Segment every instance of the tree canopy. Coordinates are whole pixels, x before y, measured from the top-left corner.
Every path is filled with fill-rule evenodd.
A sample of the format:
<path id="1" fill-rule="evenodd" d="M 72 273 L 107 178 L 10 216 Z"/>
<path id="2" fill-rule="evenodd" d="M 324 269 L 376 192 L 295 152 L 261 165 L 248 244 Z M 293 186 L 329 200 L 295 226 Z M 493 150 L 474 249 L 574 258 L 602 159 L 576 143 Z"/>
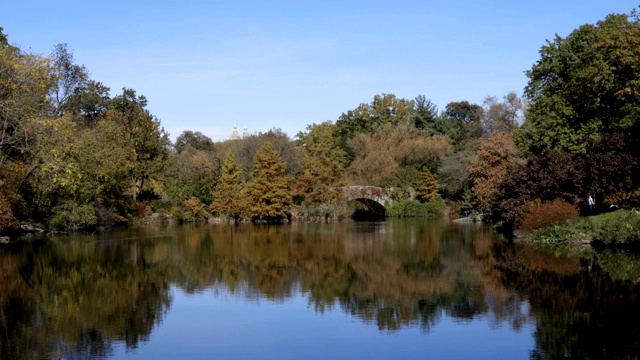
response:
<path id="1" fill-rule="evenodd" d="M 594 136 L 602 132 L 615 132 L 638 133 L 640 112 L 640 22 L 636 10 L 629 14 L 612 14 L 595 24 L 582 25 L 564 38 L 557 35 L 540 49 L 541 57 L 531 69 L 526 72 L 529 80 L 524 93 L 530 102 L 529 117 L 519 138 L 525 147 L 539 153 L 543 149 L 550 148 L 563 151 L 582 152 L 586 149 L 585 137 Z"/>

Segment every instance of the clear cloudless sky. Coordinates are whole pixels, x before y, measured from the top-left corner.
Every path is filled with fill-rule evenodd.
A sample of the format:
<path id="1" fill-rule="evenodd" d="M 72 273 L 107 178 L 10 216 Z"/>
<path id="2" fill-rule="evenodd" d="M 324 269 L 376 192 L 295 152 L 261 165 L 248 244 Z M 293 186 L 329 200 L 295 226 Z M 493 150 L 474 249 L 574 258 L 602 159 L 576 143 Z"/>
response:
<path id="1" fill-rule="evenodd" d="M 376 94 L 391 93 L 408 100 L 423 94 L 442 110 L 449 102 L 466 100 L 480 105 L 487 96 L 502 97 L 512 90 L 521 95 L 527 82 L 525 72 L 538 60 L 540 47 L 557 34 L 564 37 L 582 24 L 595 23 L 611 13 L 629 13 L 638 6 L 640 0 L 545 0 L 531 1 L 475 0 L 417 1 L 304 0 L 296 1 L 191 1 L 133 0 L 93 1 L 5 0 L 0 8 L 0 24 L 12 44 L 42 55 L 50 54 L 55 44 L 67 43 L 77 63 L 86 66 L 92 78 L 111 88 L 112 95 L 117 95 L 124 86 L 148 97 L 148 107 L 174 139 L 184 130 L 200 131 L 216 141 L 228 139 L 235 123 L 241 133 L 245 125 L 252 134 L 278 127 L 293 137 L 309 124 L 338 119 L 341 114 L 371 101 Z"/>

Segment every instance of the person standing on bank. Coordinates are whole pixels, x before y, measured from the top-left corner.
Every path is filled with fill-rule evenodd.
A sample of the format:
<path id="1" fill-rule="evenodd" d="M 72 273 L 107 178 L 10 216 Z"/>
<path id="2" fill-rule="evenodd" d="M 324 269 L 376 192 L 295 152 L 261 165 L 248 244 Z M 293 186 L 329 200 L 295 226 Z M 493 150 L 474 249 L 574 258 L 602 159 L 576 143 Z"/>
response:
<path id="1" fill-rule="evenodd" d="M 588 200 L 587 198 L 588 205 L 590 210 L 593 210 L 595 207 L 595 201 L 591 195 L 588 195 Z"/>

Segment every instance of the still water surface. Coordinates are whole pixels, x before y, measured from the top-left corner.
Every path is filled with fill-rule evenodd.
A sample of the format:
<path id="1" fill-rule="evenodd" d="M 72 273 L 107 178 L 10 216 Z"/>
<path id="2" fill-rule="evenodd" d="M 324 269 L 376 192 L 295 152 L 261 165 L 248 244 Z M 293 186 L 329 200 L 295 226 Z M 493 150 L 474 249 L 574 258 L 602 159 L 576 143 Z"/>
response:
<path id="1" fill-rule="evenodd" d="M 640 355 L 639 264 L 637 255 L 621 252 L 599 252 L 572 249 L 579 256 L 567 256 L 561 249 L 543 250 L 505 240 L 483 225 L 459 225 L 439 220 L 391 220 L 383 222 L 346 222 L 326 224 L 297 223 L 274 226 L 243 224 L 136 228 L 95 235 L 83 235 L 25 242 L 0 248 L 0 359 L 333 359 L 444 358 L 448 359 L 631 358 Z"/>

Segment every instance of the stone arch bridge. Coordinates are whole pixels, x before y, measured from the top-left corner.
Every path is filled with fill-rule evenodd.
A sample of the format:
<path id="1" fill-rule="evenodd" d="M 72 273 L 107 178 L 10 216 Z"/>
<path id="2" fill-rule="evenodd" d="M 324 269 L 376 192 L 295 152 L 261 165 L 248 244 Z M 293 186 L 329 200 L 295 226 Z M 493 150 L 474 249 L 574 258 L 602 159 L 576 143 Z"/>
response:
<path id="1" fill-rule="evenodd" d="M 349 187 L 343 187 L 340 189 L 344 192 L 347 201 L 357 201 L 363 204 L 371 211 L 380 215 L 386 215 L 386 207 L 393 203 L 392 194 L 394 189 L 371 186 L 351 186 Z"/>

